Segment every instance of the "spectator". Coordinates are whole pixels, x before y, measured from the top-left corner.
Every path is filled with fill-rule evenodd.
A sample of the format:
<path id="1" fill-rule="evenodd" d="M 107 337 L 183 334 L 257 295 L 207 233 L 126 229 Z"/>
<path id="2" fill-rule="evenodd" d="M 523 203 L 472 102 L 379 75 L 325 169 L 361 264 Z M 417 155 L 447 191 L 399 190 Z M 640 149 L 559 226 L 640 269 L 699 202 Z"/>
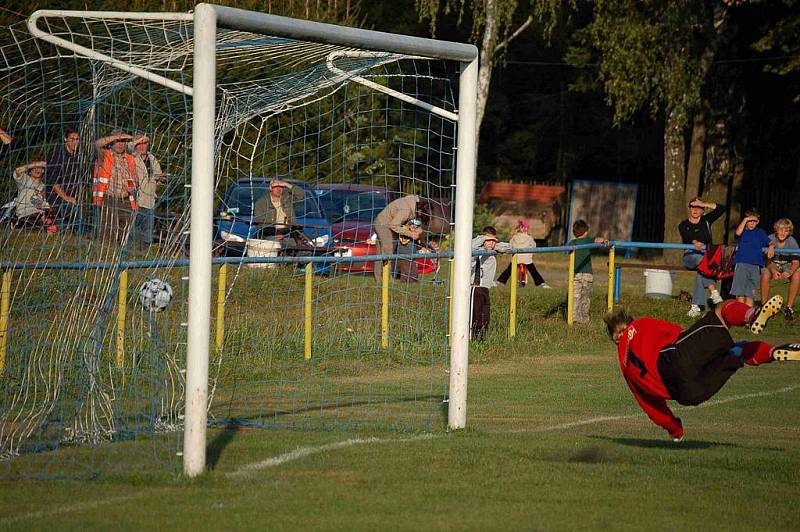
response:
<path id="1" fill-rule="evenodd" d="M 121 131 L 117 131 L 96 141 L 98 156 L 95 166 L 92 190 L 92 203 L 97 207 L 99 212 L 97 229 L 99 237 L 104 240 L 126 243 L 131 230 L 133 219 L 137 209 L 136 194 L 136 166 L 134 158 L 126 150 L 128 141 L 132 140 L 132 136 Z"/>
<path id="2" fill-rule="evenodd" d="M 768 246 L 767 258 L 772 259 L 774 255 L 774 245 L 763 230 L 757 227 L 760 220 L 760 215 L 756 208 L 751 207 L 745 211 L 745 216 L 738 226 L 735 232 L 738 241 L 738 245 L 734 261 L 735 265 L 731 295 L 736 296 L 737 301 L 753 306 L 756 292 L 759 286 L 762 272 L 765 262 L 762 248 Z"/>
<path id="3" fill-rule="evenodd" d="M 397 258 L 394 275 L 402 281 L 411 283 L 418 282 L 419 278 L 419 273 L 416 261 L 412 259 L 403 259 Z M 418 243 L 409 236 L 402 234 L 398 234 L 397 254 L 411 254 L 417 251 Z M 402 227 L 408 232 L 414 232 L 422 227 L 422 221 L 416 218 L 411 220 Z"/>
<path id="4" fill-rule="evenodd" d="M 423 232 L 422 225 L 428 225 L 430 221 L 430 203 L 416 195 L 409 195 L 391 202 L 376 216 L 374 223 L 374 230 L 377 236 L 377 248 L 376 253 L 379 255 L 390 254 L 394 253 L 394 241 L 395 235 L 401 235 L 409 238 L 414 241 L 418 241 Z M 383 261 L 376 261 L 374 267 L 374 275 L 377 281 L 381 280 Z M 415 219 L 419 220 L 421 224 L 412 228 L 407 225 L 410 221 Z"/>
<path id="5" fill-rule="evenodd" d="M 158 185 L 163 182 L 163 175 L 159 160 L 149 151 L 150 139 L 144 133 L 137 133 L 132 143 L 133 155 L 135 161 L 138 189 L 137 203 L 138 207 L 135 222 L 135 235 L 137 240 L 148 247 L 152 242 L 154 222 L 154 211 L 156 203 Z"/>
<path id="6" fill-rule="evenodd" d="M 755 366 L 776 360 L 800 360 L 800 344 L 786 344 L 775 346 L 761 342 L 734 342 L 729 331 L 730 326 L 748 327 L 753 334 L 760 334 L 769 319 L 778 313 L 782 304 L 782 297 L 776 295 L 758 309 L 730 300 L 716 307 L 684 332 L 677 324 L 648 317 L 635 319 L 621 308 L 606 314 L 604 319 L 609 337 L 617 346 L 620 368 L 627 384 L 639 405 L 653 422 L 668 431 L 674 442 L 680 442 L 685 434 L 682 421 L 673 414 L 666 402 L 671 399 L 682 405 L 694 406 L 703 403 L 715 395 L 735 372 L 745 364 Z"/>
<path id="7" fill-rule="evenodd" d="M 57 229 L 53 219 L 49 214 L 50 206 L 45 198 L 45 188 L 43 177 L 46 166 L 46 162 L 42 160 L 36 160 L 15 169 L 13 177 L 17 184 L 18 192 L 15 201 L 15 218 L 14 225 L 18 228 L 33 228 L 44 227 L 49 234 L 56 233 Z"/>
<path id="8" fill-rule="evenodd" d="M 471 327 L 471 340 L 479 340 L 483 337 L 490 322 L 490 304 L 489 289 L 495 286 L 494 277 L 496 270 L 496 259 L 494 255 L 481 255 L 472 258 L 471 275 L 472 281 L 470 303 Z M 491 251 L 506 251 L 510 246 L 506 243 L 498 243 L 496 229 L 490 225 L 482 229 L 482 234 L 475 237 L 472 241 L 472 250 Z"/>
<path id="9" fill-rule="evenodd" d="M 785 217 L 775 222 L 774 227 L 774 233 L 769 236 L 770 241 L 774 243 L 775 255 L 767 264 L 761 275 L 761 300 L 766 301 L 769 296 L 769 290 L 770 280 L 788 280 L 789 284 L 787 303 L 784 309 L 784 314 L 787 321 L 792 321 L 794 317 L 793 307 L 800 287 L 800 255 L 792 253 L 788 254 L 780 252 L 784 249 L 798 249 L 798 241 L 792 236 L 793 230 L 793 222 Z"/>
<path id="10" fill-rule="evenodd" d="M 591 320 L 589 313 L 590 309 L 593 283 L 593 271 L 591 259 L 591 249 L 581 249 L 575 251 L 575 263 L 573 288 L 573 320 L 578 323 L 587 323 Z M 601 236 L 588 237 L 589 226 L 585 220 L 580 219 L 573 223 L 572 227 L 574 238 L 568 242 L 568 246 L 596 243 L 606 244 L 608 242 Z"/>
<path id="11" fill-rule="evenodd" d="M 523 286 L 527 285 L 527 280 L 525 276 L 525 269 L 529 272 L 536 286 L 546 289 L 552 288 L 546 283 L 533 262 L 533 253 L 521 253 L 517 255 L 517 260 L 522 274 L 520 281 Z M 524 220 L 520 219 L 509 242 L 510 247 L 518 249 L 532 248 L 536 248 L 536 242 L 529 233 L 529 224 Z M 505 285 L 511 274 L 511 264 L 509 264 L 500 275 L 497 281 Z"/>
<path id="12" fill-rule="evenodd" d="M 679 224 L 678 229 L 684 244 L 692 244 L 694 248 L 684 252 L 683 259 L 683 266 L 689 270 L 696 270 L 703 258 L 703 247 L 713 243 L 713 238 L 710 226 L 725 213 L 725 206 L 714 203 L 705 202 L 700 198 L 696 198 L 688 203 L 688 218 Z M 722 303 L 722 298 L 713 279 L 704 276 L 697 272 L 695 279 L 695 284 L 688 316 L 695 318 L 699 317 L 706 304 L 705 288 L 709 290 L 711 299 L 714 304 Z M 704 208 L 713 209 L 708 214 L 704 214 Z"/>
<path id="13" fill-rule="evenodd" d="M 4 130 L 5 129 L 0 128 L 0 158 L 5 157 L 5 155 L 9 150 L 9 146 L 14 138 Z"/>
<path id="14" fill-rule="evenodd" d="M 84 173 L 83 162 L 79 152 L 80 135 L 76 129 L 68 128 L 64 136 L 64 143 L 55 149 L 47 160 L 49 188 L 48 200 L 53 209 L 57 223 L 64 229 L 82 233 L 82 208 L 81 203 L 84 196 Z"/>
<path id="15" fill-rule="evenodd" d="M 257 224 L 268 225 L 272 233 L 267 239 L 279 241 L 286 246 L 285 238 L 291 230 L 292 226 L 296 224 L 296 218 L 294 204 L 302 200 L 304 196 L 303 190 L 286 181 L 275 179 L 270 182 L 269 192 L 256 200 L 253 209 L 253 222 Z"/>

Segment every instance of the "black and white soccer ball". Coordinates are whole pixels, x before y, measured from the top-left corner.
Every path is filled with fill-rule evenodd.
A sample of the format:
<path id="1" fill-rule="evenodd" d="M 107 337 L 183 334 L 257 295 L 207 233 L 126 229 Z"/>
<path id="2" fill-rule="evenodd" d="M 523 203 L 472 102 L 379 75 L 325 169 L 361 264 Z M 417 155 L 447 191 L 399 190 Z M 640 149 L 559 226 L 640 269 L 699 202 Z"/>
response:
<path id="1" fill-rule="evenodd" d="M 173 296 L 173 291 L 168 282 L 155 278 L 147 281 L 142 284 L 139 290 L 139 295 L 140 301 L 144 309 L 153 312 L 160 312 L 167 308 Z"/>

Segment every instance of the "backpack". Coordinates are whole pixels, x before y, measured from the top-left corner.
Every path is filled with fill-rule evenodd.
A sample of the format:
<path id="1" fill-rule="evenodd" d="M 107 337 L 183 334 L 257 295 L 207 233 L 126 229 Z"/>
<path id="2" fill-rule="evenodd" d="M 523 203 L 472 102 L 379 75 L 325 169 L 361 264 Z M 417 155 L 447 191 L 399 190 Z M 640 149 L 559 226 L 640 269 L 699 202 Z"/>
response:
<path id="1" fill-rule="evenodd" d="M 706 277 L 719 280 L 733 277 L 734 273 L 734 268 L 735 246 L 717 245 L 710 244 L 706 246 L 703 258 L 697 267 L 697 271 Z"/>

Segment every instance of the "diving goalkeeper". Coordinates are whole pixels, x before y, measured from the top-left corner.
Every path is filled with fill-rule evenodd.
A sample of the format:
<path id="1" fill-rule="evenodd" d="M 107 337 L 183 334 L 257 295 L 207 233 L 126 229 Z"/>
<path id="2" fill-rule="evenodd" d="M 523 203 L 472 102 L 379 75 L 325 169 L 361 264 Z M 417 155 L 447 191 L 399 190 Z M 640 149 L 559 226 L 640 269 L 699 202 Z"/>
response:
<path id="1" fill-rule="evenodd" d="M 649 317 L 635 319 L 622 308 L 608 313 L 604 318 L 609 336 L 617 346 L 621 371 L 637 402 L 653 422 L 665 429 L 677 443 L 685 436 L 681 419 L 675 416 L 666 404 L 666 400 L 674 400 L 683 405 L 698 405 L 715 395 L 735 372 L 745 364 L 755 366 L 776 360 L 800 360 L 800 343 L 773 346 L 763 342 L 734 342 L 729 331 L 730 326 L 749 327 L 752 333 L 760 334 L 769 319 L 779 313 L 783 301 L 781 296 L 775 295 L 759 308 L 754 308 L 740 302 L 729 300 L 717 306 L 684 332 L 678 324 Z"/>

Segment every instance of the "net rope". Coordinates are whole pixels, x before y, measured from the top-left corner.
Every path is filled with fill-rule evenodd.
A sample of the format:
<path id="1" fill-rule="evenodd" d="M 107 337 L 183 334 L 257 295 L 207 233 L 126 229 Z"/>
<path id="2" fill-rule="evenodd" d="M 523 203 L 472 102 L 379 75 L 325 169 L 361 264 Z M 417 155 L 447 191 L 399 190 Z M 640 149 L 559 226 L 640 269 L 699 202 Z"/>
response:
<path id="1" fill-rule="evenodd" d="M 215 251 L 232 257 L 253 257 L 253 246 L 222 238 L 223 227 L 254 240 L 259 226 L 245 215 L 267 191 L 270 179 L 290 179 L 302 193 L 294 206 L 304 230 L 299 238 L 323 243 L 307 253 L 337 256 L 338 263 L 315 264 L 312 291 L 313 357 L 304 360 L 304 277 L 301 251 L 293 264 L 228 264 L 223 321 L 212 315 L 212 327 L 224 326 L 222 349 L 212 349 L 209 418 L 211 424 L 314 429 L 350 428 L 412 430 L 445 427 L 441 404 L 447 393 L 447 272 L 437 260 L 410 262 L 420 281 L 390 283 L 389 349 L 381 347 L 381 289 L 370 274 L 348 272 L 365 264 L 345 261 L 350 246 L 364 245 L 373 231 L 372 218 L 388 201 L 412 194 L 441 201 L 443 227 L 452 216 L 456 123 L 353 80 L 357 76 L 455 113 L 454 65 L 444 62 L 220 29 L 217 41 L 218 82 L 215 133 Z M 186 346 L 187 258 L 191 179 L 191 97 L 113 66 L 32 37 L 24 24 L 3 29 L 0 38 L 0 126 L 14 137 L 0 154 L 0 204 L 4 204 L 0 241 L 4 278 L 10 279 L 4 365 L 0 381 L 0 476 L 30 471 L 56 475 L 83 475 L 138 464 L 175 468 L 182 426 Z M 191 88 L 193 33 L 192 22 L 49 16 L 39 19 L 38 27 L 50 34 Z M 131 219 L 107 217 L 91 203 L 93 167 L 100 156 L 95 142 L 118 130 L 149 138 L 149 149 L 164 173 L 152 209 L 154 228 L 138 227 L 144 212 L 140 207 Z M 48 160 L 61 148 L 71 127 L 78 135 L 74 217 L 54 216 L 57 232 L 49 235 L 45 226 L 19 227 L 13 208 L 22 187 L 12 177 L 16 169 L 36 160 Z M 169 282 L 173 301 L 161 312 L 147 311 L 140 300 L 140 286 L 155 278 Z M 52 197 L 53 167 L 45 168 L 43 197 Z M 447 246 L 443 230 L 428 237 Z M 410 271 L 402 260 L 396 270 Z"/>

